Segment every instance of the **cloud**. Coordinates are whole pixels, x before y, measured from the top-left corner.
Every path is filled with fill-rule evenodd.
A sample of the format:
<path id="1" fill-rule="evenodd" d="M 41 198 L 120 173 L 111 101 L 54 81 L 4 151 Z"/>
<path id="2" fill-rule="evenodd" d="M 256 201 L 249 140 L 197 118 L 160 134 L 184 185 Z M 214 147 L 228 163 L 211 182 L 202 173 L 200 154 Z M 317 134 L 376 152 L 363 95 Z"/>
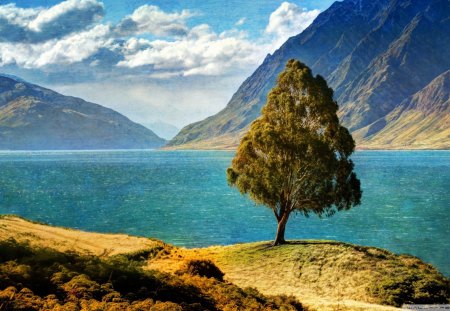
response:
<path id="1" fill-rule="evenodd" d="M 198 13 L 185 10 L 174 12 L 166 12 L 153 5 L 142 5 L 115 25 L 103 25 L 101 18 L 104 13 L 104 5 L 96 0 L 67 0 L 51 7 L 26 9 L 17 7 L 13 4 L 0 6 L 0 66 L 11 65 L 29 69 L 38 69 L 44 72 L 63 73 L 76 72 L 90 73 L 81 76 L 92 77 L 119 76 L 136 74 L 162 80 L 190 76 L 204 76 L 237 75 L 259 64 L 267 53 L 282 43 L 291 35 L 297 34 L 310 24 L 319 12 L 318 10 L 306 11 L 292 3 L 284 2 L 271 15 L 263 37 L 252 41 L 246 36 L 246 32 L 235 28 L 219 33 L 214 32 L 206 23 L 189 28 L 187 21 Z M 246 21 L 245 17 L 238 20 L 234 26 L 242 26 Z"/>
<path id="2" fill-rule="evenodd" d="M 101 48 L 107 46 L 112 46 L 113 42 L 109 37 L 110 27 L 105 25 L 98 25 L 89 30 L 69 35 L 61 39 L 57 39 L 49 40 L 45 42 L 36 44 L 20 43 L 0 43 L 0 66 L 15 64 L 21 67 L 28 68 L 41 68 L 47 66 L 53 65 L 70 64 L 84 60 L 95 53 Z"/>
<path id="3" fill-rule="evenodd" d="M 52 34 L 52 31 L 55 37 L 61 34 L 63 35 L 84 29 L 103 16 L 104 12 L 103 4 L 93 0 L 67 0 L 48 9 L 40 11 L 36 18 L 31 21 L 28 25 L 28 28 L 36 32 L 44 32 Z"/>
<path id="4" fill-rule="evenodd" d="M 165 71 L 175 73 L 182 76 L 199 75 L 214 75 L 225 74 L 233 69 L 251 64 L 255 64 L 261 59 L 253 57 L 260 52 L 256 46 L 245 38 L 245 34 L 237 31 L 225 32 L 218 34 L 212 31 L 208 25 L 202 24 L 193 28 L 183 37 L 176 41 L 162 40 L 149 41 L 142 39 L 129 39 L 124 47 L 124 60 L 118 63 L 118 66 L 132 68 L 143 66 L 150 66 L 156 71 Z"/>
<path id="5" fill-rule="evenodd" d="M 167 13 L 163 11 L 158 7 L 153 5 L 144 5 L 135 10 L 132 14 L 126 17 L 117 25 L 116 30 L 120 35 L 129 35 L 147 33 L 159 36 L 182 36 L 188 34 L 188 28 L 185 23 L 187 19 L 196 15 L 188 10 L 184 10 L 178 13 Z"/>
<path id="6" fill-rule="evenodd" d="M 102 69 L 116 75 L 127 74 L 139 74 L 146 72 L 149 77 L 160 79 L 168 79 L 181 76 L 204 75 L 208 76 L 226 74 L 258 63 L 264 55 L 255 43 L 248 40 L 243 31 L 231 30 L 216 34 L 206 23 L 188 29 L 185 22 L 195 14 L 187 10 L 171 13 L 164 12 L 159 7 L 147 5 L 141 6 L 115 26 L 93 23 L 99 7 L 103 10 L 103 6 L 98 4 L 95 0 L 69 0 L 49 8 L 22 9 L 12 5 L 0 7 L 1 16 L 9 20 L 9 24 L 16 27 L 16 36 L 20 33 L 19 39 L 15 38 L 0 42 L 0 66 L 13 65 L 30 69 L 36 68 L 47 71 L 74 69 L 75 62 L 85 66 L 84 71 L 95 71 L 99 76 Z M 82 14 L 92 26 L 75 31 L 78 26 L 72 26 L 58 33 L 52 33 L 53 29 L 64 28 L 60 22 L 67 12 Z M 164 37 L 154 40 L 135 37 L 142 32 Z M 26 40 L 42 32 L 47 36 L 45 41 Z M 61 38 L 62 32 L 67 34 Z M 74 71 L 80 71 L 79 66 Z"/>
<path id="7" fill-rule="evenodd" d="M 245 24 L 246 20 L 246 18 L 244 17 L 240 19 L 235 23 L 235 26 L 240 26 Z"/>
<path id="8" fill-rule="evenodd" d="M 67 0 L 47 9 L 41 8 L 24 9 L 16 7 L 15 4 L 11 4 L 0 6 L 0 42 L 35 43 L 41 42 L 53 39 L 61 38 L 69 34 L 89 28 L 92 24 L 103 16 L 104 12 L 103 4 L 94 0 Z"/>
<path id="9" fill-rule="evenodd" d="M 267 34 L 274 36 L 274 44 L 277 48 L 290 37 L 300 33 L 310 25 L 320 12 L 318 9 L 308 11 L 299 7 L 295 3 L 283 2 L 270 16 L 268 25 L 265 30 Z"/>

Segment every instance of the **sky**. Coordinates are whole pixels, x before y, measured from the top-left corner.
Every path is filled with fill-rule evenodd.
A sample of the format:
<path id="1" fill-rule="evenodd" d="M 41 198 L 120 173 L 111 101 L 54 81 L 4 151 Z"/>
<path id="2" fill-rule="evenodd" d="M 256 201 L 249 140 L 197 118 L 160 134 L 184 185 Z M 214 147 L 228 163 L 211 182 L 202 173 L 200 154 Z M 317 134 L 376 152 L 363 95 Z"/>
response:
<path id="1" fill-rule="evenodd" d="M 223 109 L 240 84 L 260 65 L 266 55 L 273 52 L 291 36 L 299 33 L 309 25 L 319 13 L 331 5 L 332 0 L 297 0 L 288 2 L 271 0 L 212 0 L 155 0 L 151 1 L 137 0 L 120 1 L 116 0 L 69 0 L 65 1 L 45 0 L 19 0 L 12 2 L 0 0 L 0 73 L 13 74 L 30 82 L 45 86 L 67 95 L 77 96 L 113 109 L 144 125 L 159 121 L 175 125 L 179 128 L 214 114 Z"/>

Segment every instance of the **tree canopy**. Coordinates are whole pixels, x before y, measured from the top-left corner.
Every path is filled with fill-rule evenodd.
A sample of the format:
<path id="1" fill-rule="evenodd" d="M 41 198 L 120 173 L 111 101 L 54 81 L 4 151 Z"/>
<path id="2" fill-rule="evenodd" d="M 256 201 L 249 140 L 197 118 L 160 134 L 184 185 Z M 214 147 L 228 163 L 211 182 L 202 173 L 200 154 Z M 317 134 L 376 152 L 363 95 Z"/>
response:
<path id="1" fill-rule="evenodd" d="M 248 194 L 256 203 L 265 205 L 273 210 L 278 223 L 278 228 L 274 245 L 284 243 L 285 226 L 291 213 L 295 211 L 307 216 L 311 213 L 319 215 L 331 216 L 337 211 L 346 210 L 360 203 L 362 193 L 360 187 L 360 182 L 353 171 L 354 165 L 349 158 L 355 147 L 354 141 L 348 130 L 340 124 L 337 114 L 338 106 L 333 97 L 333 91 L 321 76 L 313 76 L 311 70 L 304 64 L 296 60 L 290 60 L 278 77 L 275 87 L 269 92 L 266 103 L 262 110 L 261 116 L 252 123 L 249 130 L 242 139 L 231 165 L 227 170 L 228 183 L 236 188 L 243 194 Z"/>

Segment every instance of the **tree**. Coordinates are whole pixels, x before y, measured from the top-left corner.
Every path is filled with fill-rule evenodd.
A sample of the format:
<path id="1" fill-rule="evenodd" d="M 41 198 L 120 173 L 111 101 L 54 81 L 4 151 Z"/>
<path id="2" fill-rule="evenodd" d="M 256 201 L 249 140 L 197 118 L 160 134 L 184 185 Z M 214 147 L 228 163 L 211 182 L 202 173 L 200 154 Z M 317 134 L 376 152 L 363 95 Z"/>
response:
<path id="1" fill-rule="evenodd" d="M 346 210 L 360 203 L 361 195 L 360 182 L 353 171 L 354 166 L 349 157 L 355 149 L 355 142 L 348 130 L 340 124 L 337 114 L 338 106 L 333 99 L 333 91 L 321 76 L 313 77 L 311 70 L 304 64 L 296 60 L 289 60 L 285 69 L 278 77 L 275 87 L 269 92 L 266 104 L 262 110 L 262 115 L 252 123 L 249 130 L 242 139 L 231 165 L 227 170 L 227 178 L 230 186 L 234 186 L 243 194 L 248 194 L 256 203 L 265 205 L 273 211 L 278 223 L 277 233 L 273 245 L 285 244 L 285 227 L 292 212 L 297 212 L 306 216 L 312 213 L 322 216 L 331 216 L 337 211 Z"/>

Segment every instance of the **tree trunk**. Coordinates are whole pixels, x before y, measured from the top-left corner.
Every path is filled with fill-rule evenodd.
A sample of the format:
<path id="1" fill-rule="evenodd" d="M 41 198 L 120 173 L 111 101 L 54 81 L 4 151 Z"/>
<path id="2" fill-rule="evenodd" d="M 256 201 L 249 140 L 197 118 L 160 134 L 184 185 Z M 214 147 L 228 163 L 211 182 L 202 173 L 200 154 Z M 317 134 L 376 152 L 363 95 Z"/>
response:
<path id="1" fill-rule="evenodd" d="M 289 214 L 286 213 L 278 222 L 278 226 L 277 230 L 276 237 L 272 245 L 275 246 L 283 244 L 287 243 L 286 242 L 284 236 L 285 238 L 285 230 Z"/>

